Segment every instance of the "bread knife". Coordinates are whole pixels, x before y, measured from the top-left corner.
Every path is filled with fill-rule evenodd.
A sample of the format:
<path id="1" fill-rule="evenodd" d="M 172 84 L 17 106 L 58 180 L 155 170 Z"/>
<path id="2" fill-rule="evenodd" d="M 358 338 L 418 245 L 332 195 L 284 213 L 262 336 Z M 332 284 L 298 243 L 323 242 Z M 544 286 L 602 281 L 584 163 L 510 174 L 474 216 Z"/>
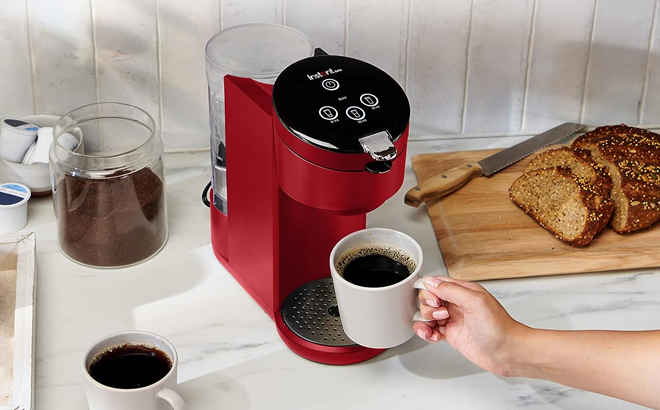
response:
<path id="1" fill-rule="evenodd" d="M 407 192 L 404 200 L 405 204 L 416 207 L 429 200 L 445 196 L 455 191 L 474 178 L 483 176 L 488 177 L 513 164 L 542 148 L 561 141 L 582 129 L 584 125 L 573 123 L 565 123 L 526 140 L 477 162 L 472 162 L 453 168 L 433 177 L 421 184 L 414 187 Z"/>

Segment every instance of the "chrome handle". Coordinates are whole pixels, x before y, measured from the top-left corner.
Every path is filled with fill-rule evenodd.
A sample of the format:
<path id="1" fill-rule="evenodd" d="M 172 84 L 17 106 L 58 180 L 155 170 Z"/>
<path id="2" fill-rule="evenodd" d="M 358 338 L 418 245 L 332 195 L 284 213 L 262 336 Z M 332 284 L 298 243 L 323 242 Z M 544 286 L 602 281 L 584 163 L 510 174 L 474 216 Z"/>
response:
<path id="1" fill-rule="evenodd" d="M 397 154 L 397 150 L 390 140 L 389 135 L 385 130 L 366 137 L 360 138 L 359 141 L 363 148 L 365 153 L 370 154 L 373 159 L 377 161 L 386 161 L 393 160 Z"/>

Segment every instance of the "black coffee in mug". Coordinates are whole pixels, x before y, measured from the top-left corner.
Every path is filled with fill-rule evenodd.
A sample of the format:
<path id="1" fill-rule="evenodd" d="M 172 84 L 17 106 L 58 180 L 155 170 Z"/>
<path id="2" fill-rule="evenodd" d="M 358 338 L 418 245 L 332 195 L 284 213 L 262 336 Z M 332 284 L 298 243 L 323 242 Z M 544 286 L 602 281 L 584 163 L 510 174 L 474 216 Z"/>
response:
<path id="1" fill-rule="evenodd" d="M 91 377 L 98 382 L 106 386 L 121 389 L 135 389 L 151 385 L 165 377 L 172 368 L 172 361 L 166 353 L 153 346 L 126 344 L 109 348 L 98 354 L 92 361 L 88 370 Z"/>
<path id="2" fill-rule="evenodd" d="M 339 257 L 335 266 L 338 273 L 349 282 L 355 285 L 364 287 L 375 288 L 390 286 L 402 281 L 409 277 L 411 273 L 415 271 L 417 264 L 413 257 L 403 250 L 389 245 L 375 244 L 369 244 L 352 248 Z"/>

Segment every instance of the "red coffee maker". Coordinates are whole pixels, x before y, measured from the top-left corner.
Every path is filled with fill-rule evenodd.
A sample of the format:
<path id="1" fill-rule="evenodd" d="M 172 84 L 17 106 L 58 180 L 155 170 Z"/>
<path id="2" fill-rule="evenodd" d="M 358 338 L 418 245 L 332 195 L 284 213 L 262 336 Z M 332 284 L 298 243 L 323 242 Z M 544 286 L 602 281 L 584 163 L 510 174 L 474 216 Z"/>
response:
<path id="1" fill-rule="evenodd" d="M 215 256 L 273 320 L 283 341 L 295 353 L 313 361 L 330 364 L 348 364 L 360 362 L 378 355 L 381 351 L 358 346 L 343 333 L 330 276 L 329 255 L 336 242 L 349 233 L 365 228 L 367 212 L 372 211 L 397 192 L 403 182 L 410 110 L 406 95 L 398 83 L 382 70 L 365 62 L 350 57 L 319 55 L 297 61 L 282 71 L 272 86 L 247 78 L 229 75 L 224 76 L 225 145 L 222 159 L 226 168 L 226 207 L 211 203 L 211 238 Z"/>

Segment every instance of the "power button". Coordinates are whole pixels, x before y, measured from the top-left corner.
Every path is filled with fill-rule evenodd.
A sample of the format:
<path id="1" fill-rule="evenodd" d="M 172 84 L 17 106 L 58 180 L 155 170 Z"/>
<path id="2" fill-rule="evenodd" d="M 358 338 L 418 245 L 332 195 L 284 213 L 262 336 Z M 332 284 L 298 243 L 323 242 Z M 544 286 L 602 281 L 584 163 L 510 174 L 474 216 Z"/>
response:
<path id="1" fill-rule="evenodd" d="M 323 80 L 321 84 L 323 88 L 329 91 L 333 91 L 338 89 L 339 88 L 339 84 L 337 80 L 330 78 Z"/>

